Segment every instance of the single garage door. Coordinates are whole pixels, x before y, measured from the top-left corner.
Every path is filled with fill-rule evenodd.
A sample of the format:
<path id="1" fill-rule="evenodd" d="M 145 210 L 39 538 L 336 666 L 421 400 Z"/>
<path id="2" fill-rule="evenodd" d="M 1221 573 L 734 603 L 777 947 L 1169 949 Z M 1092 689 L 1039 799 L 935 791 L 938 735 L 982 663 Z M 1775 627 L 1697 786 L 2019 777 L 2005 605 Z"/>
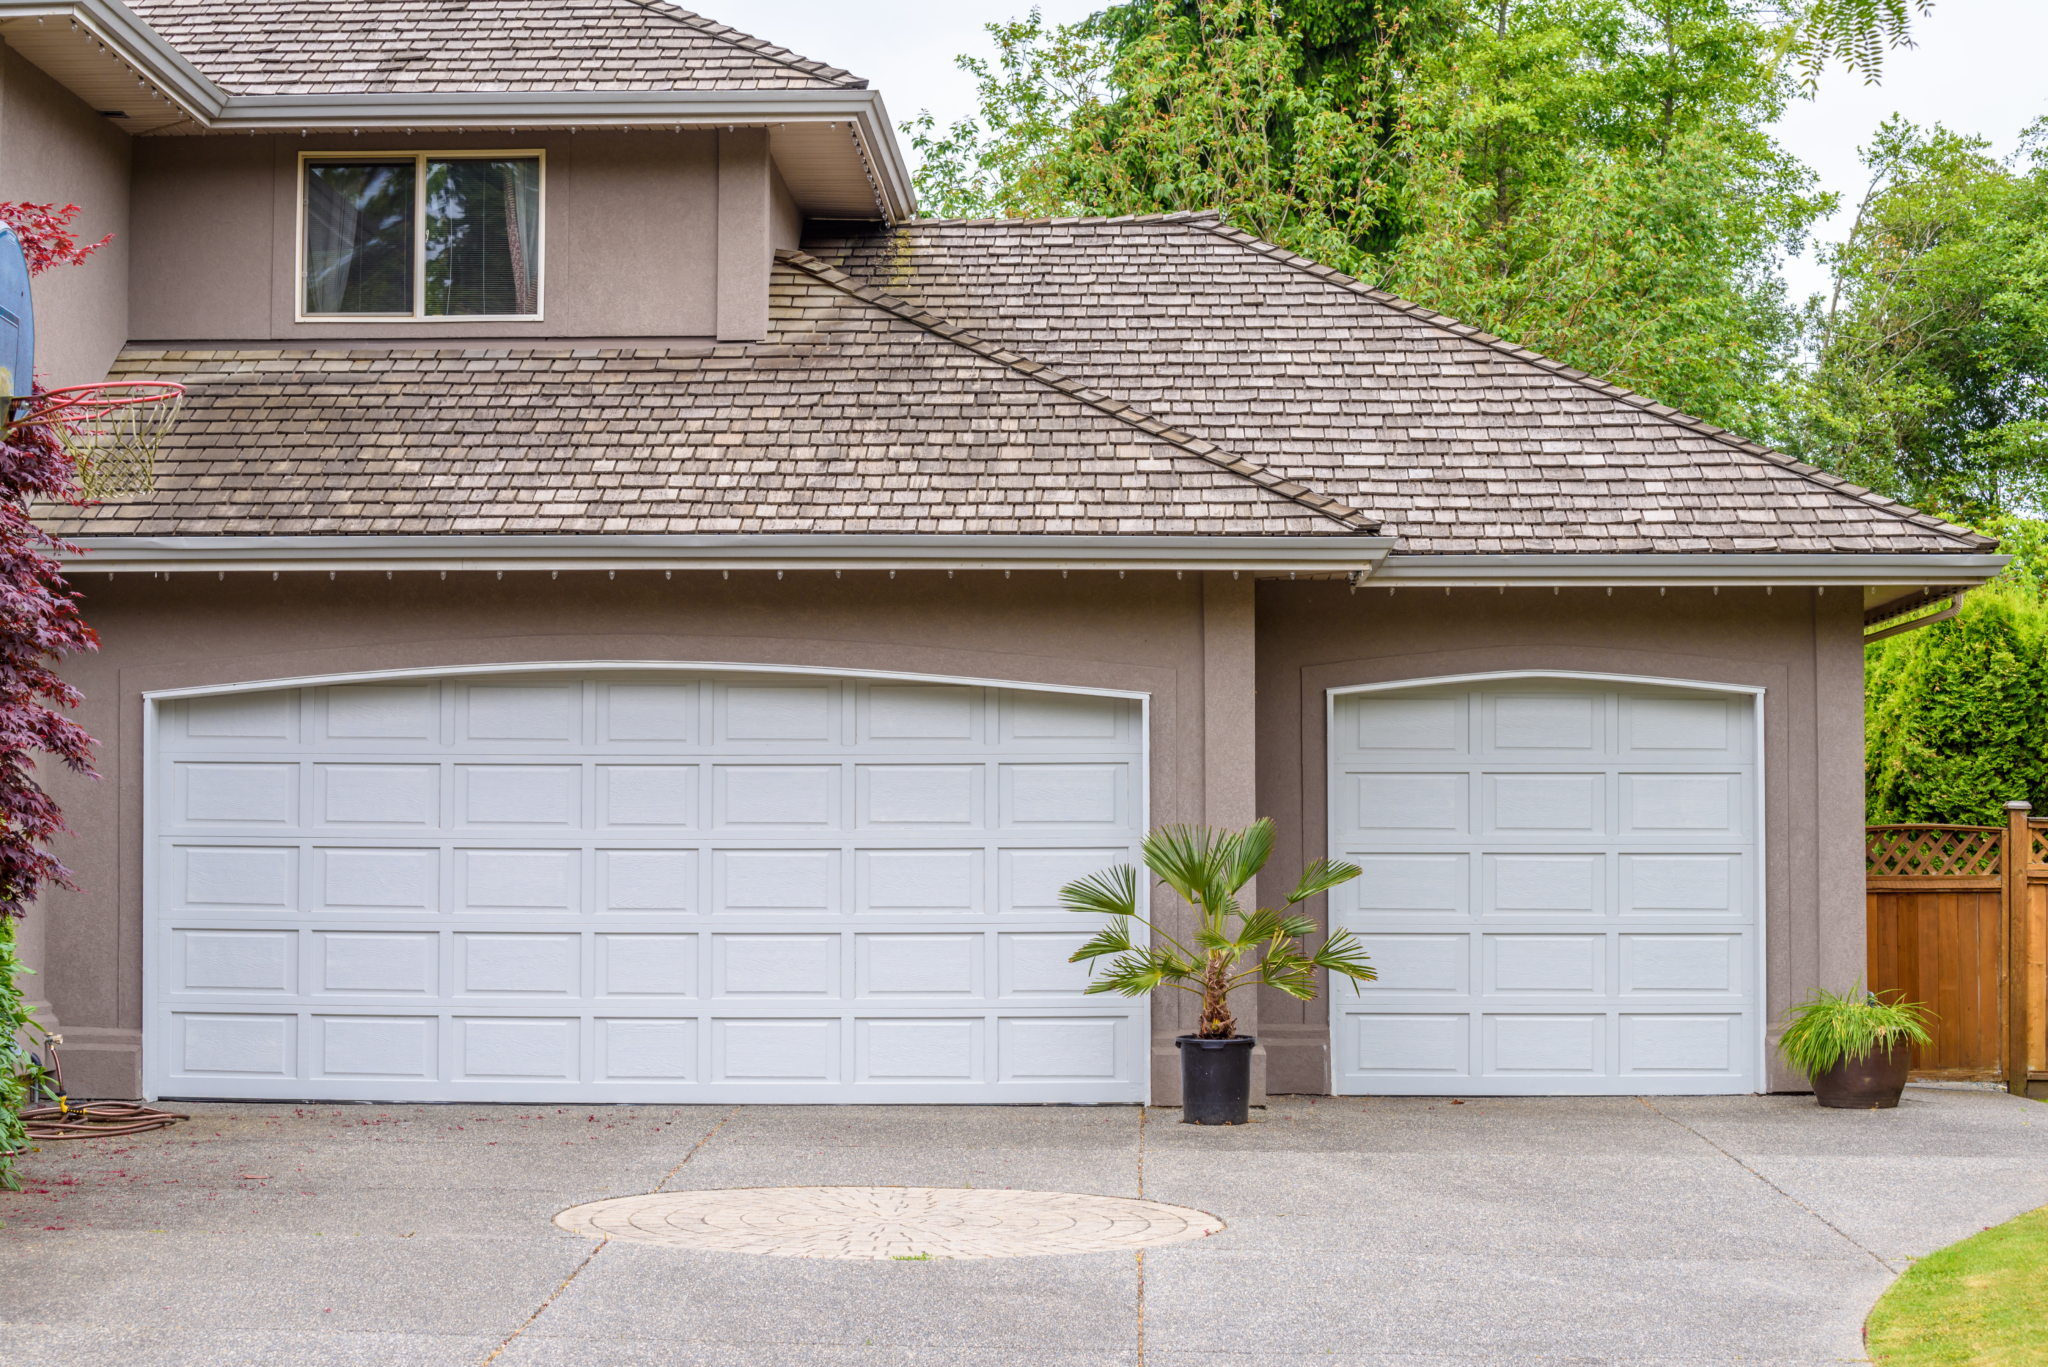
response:
<path id="1" fill-rule="evenodd" d="M 1146 814 L 1142 707 L 1131 698 L 886 679 L 589 670 L 577 673 L 391 679 L 162 700 L 157 705 L 150 804 L 146 1071 L 152 1096 L 409 1100 L 1130 1102 L 1144 1099 L 1145 1003 L 1082 995 L 1086 969 L 1066 961 L 1092 927 L 1056 904 L 1064 882 L 1133 856 Z"/>
<path id="2" fill-rule="evenodd" d="M 1331 1000 L 1334 1090 L 1354 1094 L 1730 1093 L 1754 1091 L 1758 1060 L 1757 795 L 1754 695 L 1586 681 L 1521 679 L 1335 695 L 1331 705 L 1332 855 L 1361 865 L 1364 876 L 1333 895 L 1333 915 L 1361 936 L 1380 977 L 1358 991 L 1340 983 Z"/>

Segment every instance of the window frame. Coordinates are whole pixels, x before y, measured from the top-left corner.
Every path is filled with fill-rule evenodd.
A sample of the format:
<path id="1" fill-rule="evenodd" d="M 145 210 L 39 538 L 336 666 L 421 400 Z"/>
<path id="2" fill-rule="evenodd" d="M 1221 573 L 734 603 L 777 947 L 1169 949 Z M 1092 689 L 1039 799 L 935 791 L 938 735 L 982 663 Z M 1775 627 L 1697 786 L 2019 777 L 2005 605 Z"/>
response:
<path id="1" fill-rule="evenodd" d="M 499 149 L 300 151 L 295 193 L 296 235 L 294 281 L 294 321 L 303 324 L 366 322 L 399 324 L 457 324 L 496 321 L 537 322 L 545 319 L 548 174 L 545 148 Z M 427 162 L 432 161 L 467 160 L 502 161 L 536 159 L 539 173 L 536 219 L 539 229 L 535 252 L 534 312 L 526 314 L 427 314 L 426 309 L 426 228 Z M 409 159 L 415 163 L 411 313 L 309 313 L 306 307 L 308 166 L 321 163 L 392 162 Z"/>

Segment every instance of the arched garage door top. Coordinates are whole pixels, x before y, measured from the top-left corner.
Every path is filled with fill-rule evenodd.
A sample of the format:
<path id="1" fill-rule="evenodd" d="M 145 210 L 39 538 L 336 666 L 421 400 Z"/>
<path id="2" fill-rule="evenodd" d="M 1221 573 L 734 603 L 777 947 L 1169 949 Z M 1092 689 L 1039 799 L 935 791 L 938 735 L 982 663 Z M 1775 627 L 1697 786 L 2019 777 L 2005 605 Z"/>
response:
<path id="1" fill-rule="evenodd" d="M 166 698 L 156 703 L 148 823 L 146 1071 L 152 1096 L 409 1100 L 1142 1101 L 1144 1004 L 1081 995 L 1084 970 L 1065 961 L 1088 927 L 1055 903 L 1064 881 L 1131 857 L 1145 818 L 1143 707 L 1135 698 L 974 684 L 777 672 L 593 669 L 393 677 Z"/>
<path id="2" fill-rule="evenodd" d="M 1341 983 L 1331 997 L 1333 1089 L 1341 1093 L 1484 1094 L 1753 1092 L 1761 1065 L 1757 693 L 1632 680 L 1546 675 L 1461 679 L 1332 693 L 1330 717 L 1331 855 L 1360 864 L 1365 875 L 1332 895 L 1331 916 L 1361 936 L 1380 977 L 1360 990 Z"/>

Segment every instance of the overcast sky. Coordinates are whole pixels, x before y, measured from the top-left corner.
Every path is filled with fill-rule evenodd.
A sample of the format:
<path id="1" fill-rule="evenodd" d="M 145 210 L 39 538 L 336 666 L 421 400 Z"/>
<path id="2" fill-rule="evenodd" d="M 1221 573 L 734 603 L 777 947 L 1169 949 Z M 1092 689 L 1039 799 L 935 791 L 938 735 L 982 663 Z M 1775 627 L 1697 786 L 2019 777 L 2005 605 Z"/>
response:
<path id="1" fill-rule="evenodd" d="M 1786 146 L 1820 174 L 1823 186 L 1844 196 L 1844 210 L 1823 232 L 1833 236 L 1845 231 L 1865 179 L 1855 152 L 1884 118 L 1895 111 L 1921 123 L 1939 122 L 1993 139 L 1999 155 L 2007 154 L 2022 126 L 2048 112 L 2048 0 L 1939 0 L 1932 15 L 1915 19 L 1916 48 L 1891 52 L 1881 85 L 1868 88 L 1838 70 L 1824 78 L 1817 99 L 1797 103 L 1775 130 Z M 991 51 L 981 25 L 1028 13 L 1030 0 L 889 0 L 877 5 L 850 5 L 837 0 L 697 0 L 702 10 L 724 23 L 867 77 L 899 123 L 928 108 L 942 126 L 974 112 L 973 82 L 953 65 L 957 53 Z M 1785 271 L 1796 298 L 1825 288 L 1825 276 L 1807 260 L 1794 260 Z M 1041 0 L 1047 22 L 1073 21 L 1100 7 L 1103 0 Z"/>

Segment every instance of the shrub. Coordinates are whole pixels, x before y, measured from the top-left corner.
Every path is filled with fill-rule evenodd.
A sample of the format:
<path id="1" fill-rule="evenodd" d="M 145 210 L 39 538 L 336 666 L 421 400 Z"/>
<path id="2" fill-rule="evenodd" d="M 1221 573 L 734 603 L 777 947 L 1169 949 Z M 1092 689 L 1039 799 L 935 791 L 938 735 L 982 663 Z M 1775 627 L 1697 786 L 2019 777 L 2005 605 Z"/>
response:
<path id="1" fill-rule="evenodd" d="M 2025 584 L 2001 582 L 1967 595 L 1956 618 L 1875 644 L 1866 650 L 1866 818 L 1873 823 L 2003 824 L 2003 803 L 2023 799 L 2048 810 L 2048 614 Z"/>

